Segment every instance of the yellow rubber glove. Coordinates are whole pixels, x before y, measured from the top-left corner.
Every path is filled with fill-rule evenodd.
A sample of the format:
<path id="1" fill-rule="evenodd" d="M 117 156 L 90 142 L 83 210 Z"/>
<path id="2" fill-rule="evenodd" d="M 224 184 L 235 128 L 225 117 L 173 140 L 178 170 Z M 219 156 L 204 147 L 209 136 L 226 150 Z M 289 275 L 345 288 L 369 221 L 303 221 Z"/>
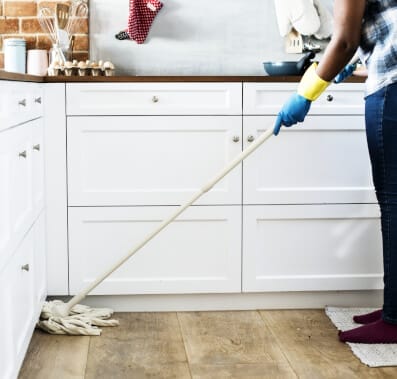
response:
<path id="1" fill-rule="evenodd" d="M 316 72 L 317 63 L 313 63 L 306 71 L 299 84 L 297 92 L 291 96 L 283 106 L 278 115 L 274 128 L 274 135 L 277 135 L 282 125 L 284 125 L 288 127 L 304 120 L 310 108 L 312 101 L 317 99 L 328 86 L 330 82 L 325 81 L 318 76 Z"/>
<path id="2" fill-rule="evenodd" d="M 306 71 L 302 78 L 300 82 L 297 90 L 298 94 L 304 97 L 308 100 L 313 101 L 317 99 L 324 91 L 328 87 L 330 83 L 324 80 L 317 75 L 316 71 L 317 63 L 313 63 Z"/>

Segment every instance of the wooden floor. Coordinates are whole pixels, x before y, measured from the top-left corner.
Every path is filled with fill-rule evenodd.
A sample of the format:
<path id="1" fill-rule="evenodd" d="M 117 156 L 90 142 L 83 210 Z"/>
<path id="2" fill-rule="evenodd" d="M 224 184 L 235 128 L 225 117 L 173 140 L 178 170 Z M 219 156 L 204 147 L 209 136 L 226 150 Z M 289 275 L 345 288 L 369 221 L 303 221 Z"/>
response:
<path id="1" fill-rule="evenodd" d="M 39 331 L 35 332 L 19 377 L 21 379 L 72 379 L 177 378 L 212 378 L 216 379 L 229 378 L 311 378 L 315 379 L 328 378 L 397 378 L 397 367 L 379 368 L 368 368 L 355 357 L 348 346 L 338 341 L 337 331 L 322 310 L 289 310 L 285 311 L 254 311 L 151 313 L 119 313 L 115 315 L 120 321 L 120 327 L 104 328 L 101 337 L 75 337 L 47 335 Z"/>

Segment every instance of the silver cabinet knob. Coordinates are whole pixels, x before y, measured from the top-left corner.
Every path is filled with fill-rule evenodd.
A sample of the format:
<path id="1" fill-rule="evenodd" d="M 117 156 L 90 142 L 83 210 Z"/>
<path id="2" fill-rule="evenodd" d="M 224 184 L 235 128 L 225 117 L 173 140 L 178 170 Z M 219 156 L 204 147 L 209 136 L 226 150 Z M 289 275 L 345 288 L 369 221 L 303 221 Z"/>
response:
<path id="1" fill-rule="evenodd" d="M 233 142 L 238 143 L 240 141 L 240 137 L 236 135 L 237 136 L 233 136 Z"/>
<path id="2" fill-rule="evenodd" d="M 19 153 L 19 157 L 21 157 L 26 158 L 27 156 L 27 152 L 25 151 L 27 150 L 23 151 Z"/>
<path id="3" fill-rule="evenodd" d="M 34 102 L 40 104 L 42 103 L 42 98 L 40 97 L 36 98 L 35 97 Z"/>
<path id="4" fill-rule="evenodd" d="M 40 151 L 40 144 L 35 144 L 37 145 L 33 145 L 33 150 Z"/>
<path id="5" fill-rule="evenodd" d="M 333 97 L 333 96 L 329 94 L 330 95 L 327 95 L 326 99 L 328 102 L 332 102 L 334 98 Z"/>
<path id="6" fill-rule="evenodd" d="M 26 107 L 27 103 L 26 99 L 23 99 L 19 101 L 18 104 L 22 106 Z"/>
<path id="7" fill-rule="evenodd" d="M 152 102 L 155 103 L 156 103 L 160 100 L 159 99 L 157 96 L 153 96 L 152 98 Z"/>
<path id="8" fill-rule="evenodd" d="M 21 266 L 21 270 L 26 271 L 28 272 L 30 269 L 30 268 L 29 264 L 26 264 Z"/>
<path id="9" fill-rule="evenodd" d="M 252 142 L 255 140 L 254 136 L 250 135 L 247 137 L 247 141 L 251 143 Z"/>

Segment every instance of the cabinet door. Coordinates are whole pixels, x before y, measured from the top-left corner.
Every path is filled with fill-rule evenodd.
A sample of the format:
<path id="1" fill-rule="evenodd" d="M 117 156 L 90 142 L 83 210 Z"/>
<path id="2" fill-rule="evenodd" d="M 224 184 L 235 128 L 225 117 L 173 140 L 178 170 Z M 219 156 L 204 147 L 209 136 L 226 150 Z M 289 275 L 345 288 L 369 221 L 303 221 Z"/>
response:
<path id="1" fill-rule="evenodd" d="M 358 290 L 381 289 L 383 274 L 379 211 L 377 205 L 369 204 L 348 205 L 311 205 L 243 206 L 243 292 L 266 291 L 307 291 L 330 290 Z"/>
<path id="2" fill-rule="evenodd" d="M 11 185 L 10 194 L 12 229 L 13 236 L 20 240 L 33 223 L 34 216 L 32 196 L 33 195 L 32 180 L 32 154 L 32 133 L 31 124 L 29 123 L 17 127 L 13 131 L 13 150 L 11 170 Z"/>
<path id="3" fill-rule="evenodd" d="M 269 140 L 260 149 L 244 161 L 244 173 L 243 200 L 245 204 L 274 204 L 315 203 L 376 203 L 376 197 L 373 188 L 368 150 L 364 126 L 363 116 L 307 116 L 304 124 L 288 128 L 283 128 L 278 136 Z M 269 128 L 273 128 L 275 117 L 270 116 L 244 116 L 244 146 L 248 146 L 252 140 Z"/>
<path id="4" fill-rule="evenodd" d="M 191 207 L 138 252 L 92 292 L 97 295 L 142 294 L 241 292 L 241 206 L 206 206 L 204 207 Z M 90 284 L 98 276 L 108 269 L 138 243 L 162 221 L 175 211 L 175 207 L 87 208 L 69 208 L 70 288 L 73 294 Z"/>
<path id="5" fill-rule="evenodd" d="M 10 201 L 11 191 L 11 172 L 13 153 L 13 149 L 12 145 L 13 135 L 12 131 L 4 131 L 0 133 L 0 272 L 11 255 L 11 250 L 10 246 L 12 237 L 11 228 L 11 205 Z"/>
<path id="6" fill-rule="evenodd" d="M 0 351 L 1 355 L 0 366 L 2 378 L 15 378 L 21 365 L 30 341 L 33 330 L 36 322 L 37 308 L 34 302 L 34 235 L 32 229 L 22 241 L 12 258 L 3 271 L 0 271 L 0 288 L 1 310 L 0 321 Z"/>
<path id="7" fill-rule="evenodd" d="M 11 281 L 7 272 L 0 269 L 0 297 L 1 301 L 0 324 L 0 373 L 2 374 L 2 378 L 6 379 L 10 379 L 13 372 L 14 372 L 15 358 L 15 340 L 14 342 L 11 326 L 13 322 L 13 311 L 11 307 L 12 297 L 13 297 L 12 290 L 13 282 Z"/>
<path id="8" fill-rule="evenodd" d="M 233 158 L 241 151 L 241 117 L 233 116 L 200 116 L 194 117 L 176 116 L 152 117 L 148 116 L 120 117 L 73 117 L 68 118 L 68 169 L 69 205 L 76 206 L 177 205 L 187 200 L 206 183 Z M 208 193 L 199 200 L 197 204 L 241 204 L 241 164 Z"/>

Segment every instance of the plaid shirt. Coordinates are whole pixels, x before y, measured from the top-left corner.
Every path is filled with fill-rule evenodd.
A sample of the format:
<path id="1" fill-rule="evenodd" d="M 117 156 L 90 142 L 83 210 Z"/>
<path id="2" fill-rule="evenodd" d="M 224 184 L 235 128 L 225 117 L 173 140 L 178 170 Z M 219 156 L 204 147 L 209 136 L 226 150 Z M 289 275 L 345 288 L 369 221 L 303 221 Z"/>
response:
<path id="1" fill-rule="evenodd" d="M 367 0 L 367 4 L 363 22 L 360 49 L 360 56 L 362 61 L 366 64 L 368 71 L 368 78 L 366 83 L 367 89 L 367 94 L 371 94 L 384 87 L 392 83 L 397 81 L 397 0 Z"/>

